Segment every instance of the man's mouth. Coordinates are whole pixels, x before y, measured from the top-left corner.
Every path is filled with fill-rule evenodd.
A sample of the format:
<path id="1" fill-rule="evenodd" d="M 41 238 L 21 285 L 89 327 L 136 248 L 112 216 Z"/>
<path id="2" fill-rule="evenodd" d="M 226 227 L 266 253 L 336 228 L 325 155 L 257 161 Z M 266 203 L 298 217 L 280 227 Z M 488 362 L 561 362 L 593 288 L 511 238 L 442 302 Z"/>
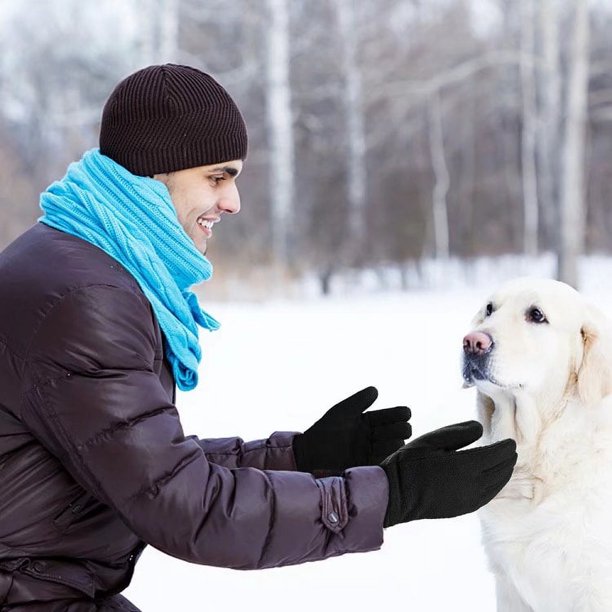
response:
<path id="1" fill-rule="evenodd" d="M 208 239 L 212 236 L 212 231 L 213 225 L 219 221 L 219 219 L 214 219 L 202 217 L 197 218 L 197 223 L 202 230 Z"/>

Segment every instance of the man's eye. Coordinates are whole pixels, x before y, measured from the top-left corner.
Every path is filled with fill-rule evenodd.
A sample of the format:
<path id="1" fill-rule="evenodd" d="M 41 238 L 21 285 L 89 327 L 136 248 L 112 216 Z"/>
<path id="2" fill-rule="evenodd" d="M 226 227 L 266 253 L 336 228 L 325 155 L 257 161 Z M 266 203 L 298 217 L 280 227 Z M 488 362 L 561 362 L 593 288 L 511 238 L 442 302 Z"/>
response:
<path id="1" fill-rule="evenodd" d="M 536 307 L 531 307 L 527 312 L 527 317 L 526 317 L 529 322 L 538 323 L 536 324 L 549 323 L 544 313 L 540 309 Z"/>
<path id="2" fill-rule="evenodd" d="M 214 184 L 216 185 L 223 181 L 225 178 L 225 177 L 221 175 L 222 176 L 212 176 L 210 177 Z"/>
<path id="3" fill-rule="evenodd" d="M 486 306 L 486 314 L 487 318 L 489 316 L 493 313 L 493 305 L 492 303 L 488 303 Z"/>

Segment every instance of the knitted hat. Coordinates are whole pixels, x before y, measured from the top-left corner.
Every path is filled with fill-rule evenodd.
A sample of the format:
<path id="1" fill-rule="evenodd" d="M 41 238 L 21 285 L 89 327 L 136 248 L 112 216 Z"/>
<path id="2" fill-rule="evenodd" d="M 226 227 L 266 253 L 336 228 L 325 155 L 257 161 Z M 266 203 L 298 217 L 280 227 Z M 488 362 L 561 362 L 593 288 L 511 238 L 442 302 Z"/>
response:
<path id="1" fill-rule="evenodd" d="M 238 159 L 245 159 L 247 151 L 247 135 L 245 123 L 236 105 L 225 89 L 210 76 L 192 67 L 170 64 L 150 66 L 138 71 L 121 81 L 112 92 L 103 109 L 100 134 L 100 152 L 114 160 L 135 175 L 147 176 Z"/>

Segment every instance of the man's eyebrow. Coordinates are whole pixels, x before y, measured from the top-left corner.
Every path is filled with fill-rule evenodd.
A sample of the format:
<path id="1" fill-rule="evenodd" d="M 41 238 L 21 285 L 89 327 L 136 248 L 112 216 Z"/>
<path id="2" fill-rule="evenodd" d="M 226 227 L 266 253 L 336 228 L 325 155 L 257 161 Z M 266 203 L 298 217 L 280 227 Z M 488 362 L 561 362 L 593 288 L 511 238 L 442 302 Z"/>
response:
<path id="1" fill-rule="evenodd" d="M 237 176 L 240 172 L 235 168 L 231 166 L 226 166 L 224 167 L 219 167 L 211 169 L 210 172 L 224 172 L 228 174 L 233 177 Z"/>

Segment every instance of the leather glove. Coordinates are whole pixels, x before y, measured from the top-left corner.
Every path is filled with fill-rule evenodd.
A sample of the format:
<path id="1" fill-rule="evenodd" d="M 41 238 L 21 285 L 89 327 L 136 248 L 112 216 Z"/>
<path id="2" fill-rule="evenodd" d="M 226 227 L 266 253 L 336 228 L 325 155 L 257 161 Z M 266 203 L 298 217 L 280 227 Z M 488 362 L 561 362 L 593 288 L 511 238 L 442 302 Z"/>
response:
<path id="1" fill-rule="evenodd" d="M 306 472 L 337 473 L 350 467 L 364 465 L 377 465 L 386 457 L 402 446 L 411 433 L 411 427 L 408 421 L 411 415 L 409 407 L 401 406 L 364 413 L 374 402 L 379 394 L 375 387 L 368 387 L 333 406 L 313 425 L 302 434 L 298 434 L 293 440 L 293 449 L 298 471 Z"/>
<path id="2" fill-rule="evenodd" d="M 472 512 L 489 502 L 504 486 L 510 478 L 517 459 L 515 440 L 507 439 L 488 446 L 458 451 L 481 437 L 483 432 L 482 425 L 474 420 L 438 429 L 415 439 L 384 460 L 381 464 L 389 479 L 389 501 L 384 523 L 385 527 L 413 520 L 430 518 L 448 518 Z"/>

